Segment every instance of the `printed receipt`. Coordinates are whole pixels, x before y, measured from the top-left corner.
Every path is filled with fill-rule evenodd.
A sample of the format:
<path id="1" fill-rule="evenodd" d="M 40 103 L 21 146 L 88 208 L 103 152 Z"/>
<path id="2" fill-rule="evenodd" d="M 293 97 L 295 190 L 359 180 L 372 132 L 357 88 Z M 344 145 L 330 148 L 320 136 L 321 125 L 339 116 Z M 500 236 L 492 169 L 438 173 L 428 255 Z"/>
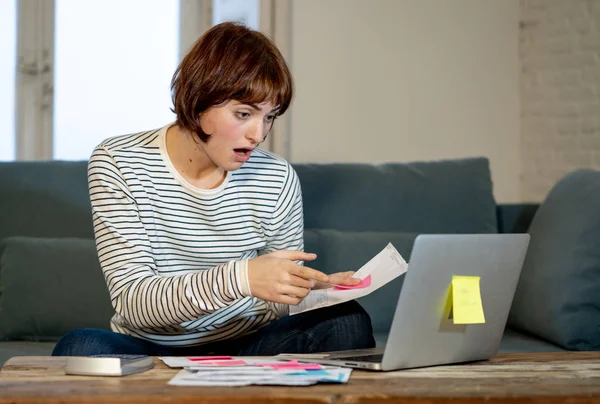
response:
<path id="1" fill-rule="evenodd" d="M 358 289 L 337 289 L 333 287 L 322 289 L 312 290 L 298 306 L 290 306 L 290 315 L 296 314 L 349 301 L 369 294 L 406 272 L 409 266 L 393 245 L 390 242 L 386 247 L 358 270 L 353 277 L 362 280 L 371 275 L 371 284 L 366 287 Z"/>

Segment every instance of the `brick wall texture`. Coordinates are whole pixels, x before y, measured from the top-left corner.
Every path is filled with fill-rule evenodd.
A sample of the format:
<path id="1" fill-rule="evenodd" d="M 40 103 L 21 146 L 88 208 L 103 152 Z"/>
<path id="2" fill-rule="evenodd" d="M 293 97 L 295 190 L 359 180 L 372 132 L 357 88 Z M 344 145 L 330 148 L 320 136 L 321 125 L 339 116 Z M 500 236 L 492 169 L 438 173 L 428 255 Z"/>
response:
<path id="1" fill-rule="evenodd" d="M 567 173 L 578 168 L 600 168 L 600 0 L 521 0 L 520 43 L 521 75 L 521 118 L 522 200 L 527 201 L 542 201 L 554 184 Z"/>

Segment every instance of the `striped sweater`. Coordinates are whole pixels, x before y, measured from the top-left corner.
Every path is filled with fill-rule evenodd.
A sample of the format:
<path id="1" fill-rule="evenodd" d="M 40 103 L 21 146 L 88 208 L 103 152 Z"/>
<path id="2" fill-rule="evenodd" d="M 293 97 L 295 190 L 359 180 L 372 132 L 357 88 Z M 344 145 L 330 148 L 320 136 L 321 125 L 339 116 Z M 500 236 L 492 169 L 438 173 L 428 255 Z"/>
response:
<path id="1" fill-rule="evenodd" d="M 285 249 L 303 250 L 303 217 L 300 185 L 296 174 L 288 162 L 270 153 L 256 149 L 249 160 L 239 170 L 227 173 L 225 180 L 218 188 L 207 190 L 197 188 L 185 181 L 172 164 L 166 152 L 166 126 L 158 130 L 110 138 L 96 147 L 89 161 L 88 176 L 96 243 L 100 262 L 115 313 L 111 321 L 112 330 L 168 346 L 191 346 L 235 337 L 254 331 L 287 314 L 289 306 L 252 297 L 248 279 L 248 260 L 262 254 Z"/>

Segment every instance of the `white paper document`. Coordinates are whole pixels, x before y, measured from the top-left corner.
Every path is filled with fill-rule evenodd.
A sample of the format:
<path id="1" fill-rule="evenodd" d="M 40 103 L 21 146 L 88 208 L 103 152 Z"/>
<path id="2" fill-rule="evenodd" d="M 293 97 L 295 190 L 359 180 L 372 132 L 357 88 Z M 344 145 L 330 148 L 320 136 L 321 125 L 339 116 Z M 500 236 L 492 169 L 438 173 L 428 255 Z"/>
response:
<path id="1" fill-rule="evenodd" d="M 286 360 L 275 356 L 217 356 L 213 357 L 209 356 L 191 357 L 183 357 L 185 356 L 174 357 L 164 356 L 166 357 L 158 357 L 164 364 L 171 368 L 190 368 L 209 367 L 214 370 L 223 369 L 230 369 L 234 366 L 238 370 L 241 366 L 245 369 L 251 369 L 247 366 L 263 366 L 266 364 L 277 363 Z"/>
<path id="2" fill-rule="evenodd" d="M 290 306 L 290 315 L 298 314 L 304 312 L 345 302 L 351 300 L 356 299 L 369 294 L 406 272 L 408 268 L 408 264 L 390 242 L 386 247 L 358 270 L 353 277 L 363 280 L 369 276 L 371 277 L 371 281 L 370 285 L 362 288 L 352 289 L 338 289 L 334 287 L 323 289 L 312 290 L 304 299 L 301 303 L 296 306 Z"/>
<path id="3" fill-rule="evenodd" d="M 176 374 L 168 383 L 169 385 L 180 386 L 236 386 L 259 385 L 281 385 L 304 386 L 325 382 L 330 383 L 346 383 L 351 375 L 352 369 L 333 367 L 325 367 L 321 370 L 286 370 L 262 368 L 242 368 L 231 368 L 215 370 L 210 368 L 197 368 L 183 369 Z"/>
<path id="4" fill-rule="evenodd" d="M 213 357 L 208 356 L 204 357 L 159 357 L 163 362 L 172 368 L 184 367 L 168 383 L 169 385 L 182 386 L 236 386 L 259 385 L 280 385 L 303 386 L 312 385 L 318 383 L 346 383 L 349 379 L 352 369 L 314 364 L 300 363 L 295 360 L 291 361 L 282 358 L 268 357 Z"/>

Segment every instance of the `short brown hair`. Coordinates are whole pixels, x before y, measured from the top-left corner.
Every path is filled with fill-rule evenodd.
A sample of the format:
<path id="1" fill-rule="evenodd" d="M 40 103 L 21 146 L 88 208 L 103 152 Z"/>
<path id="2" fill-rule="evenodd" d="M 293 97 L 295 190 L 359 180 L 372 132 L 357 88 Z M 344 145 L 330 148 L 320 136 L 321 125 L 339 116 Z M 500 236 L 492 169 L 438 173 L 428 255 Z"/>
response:
<path id="1" fill-rule="evenodd" d="M 174 107 L 173 111 L 177 116 L 177 125 L 196 134 L 201 140 L 207 141 L 209 137 L 200 127 L 199 115 L 211 107 L 232 99 L 247 104 L 257 104 L 269 101 L 279 108 L 277 115 L 283 114 L 290 105 L 293 95 L 293 83 L 290 71 L 282 55 L 272 40 L 263 34 L 236 23 L 226 22 L 217 25 L 205 32 L 194 44 L 176 70 L 171 83 L 172 99 Z"/>

